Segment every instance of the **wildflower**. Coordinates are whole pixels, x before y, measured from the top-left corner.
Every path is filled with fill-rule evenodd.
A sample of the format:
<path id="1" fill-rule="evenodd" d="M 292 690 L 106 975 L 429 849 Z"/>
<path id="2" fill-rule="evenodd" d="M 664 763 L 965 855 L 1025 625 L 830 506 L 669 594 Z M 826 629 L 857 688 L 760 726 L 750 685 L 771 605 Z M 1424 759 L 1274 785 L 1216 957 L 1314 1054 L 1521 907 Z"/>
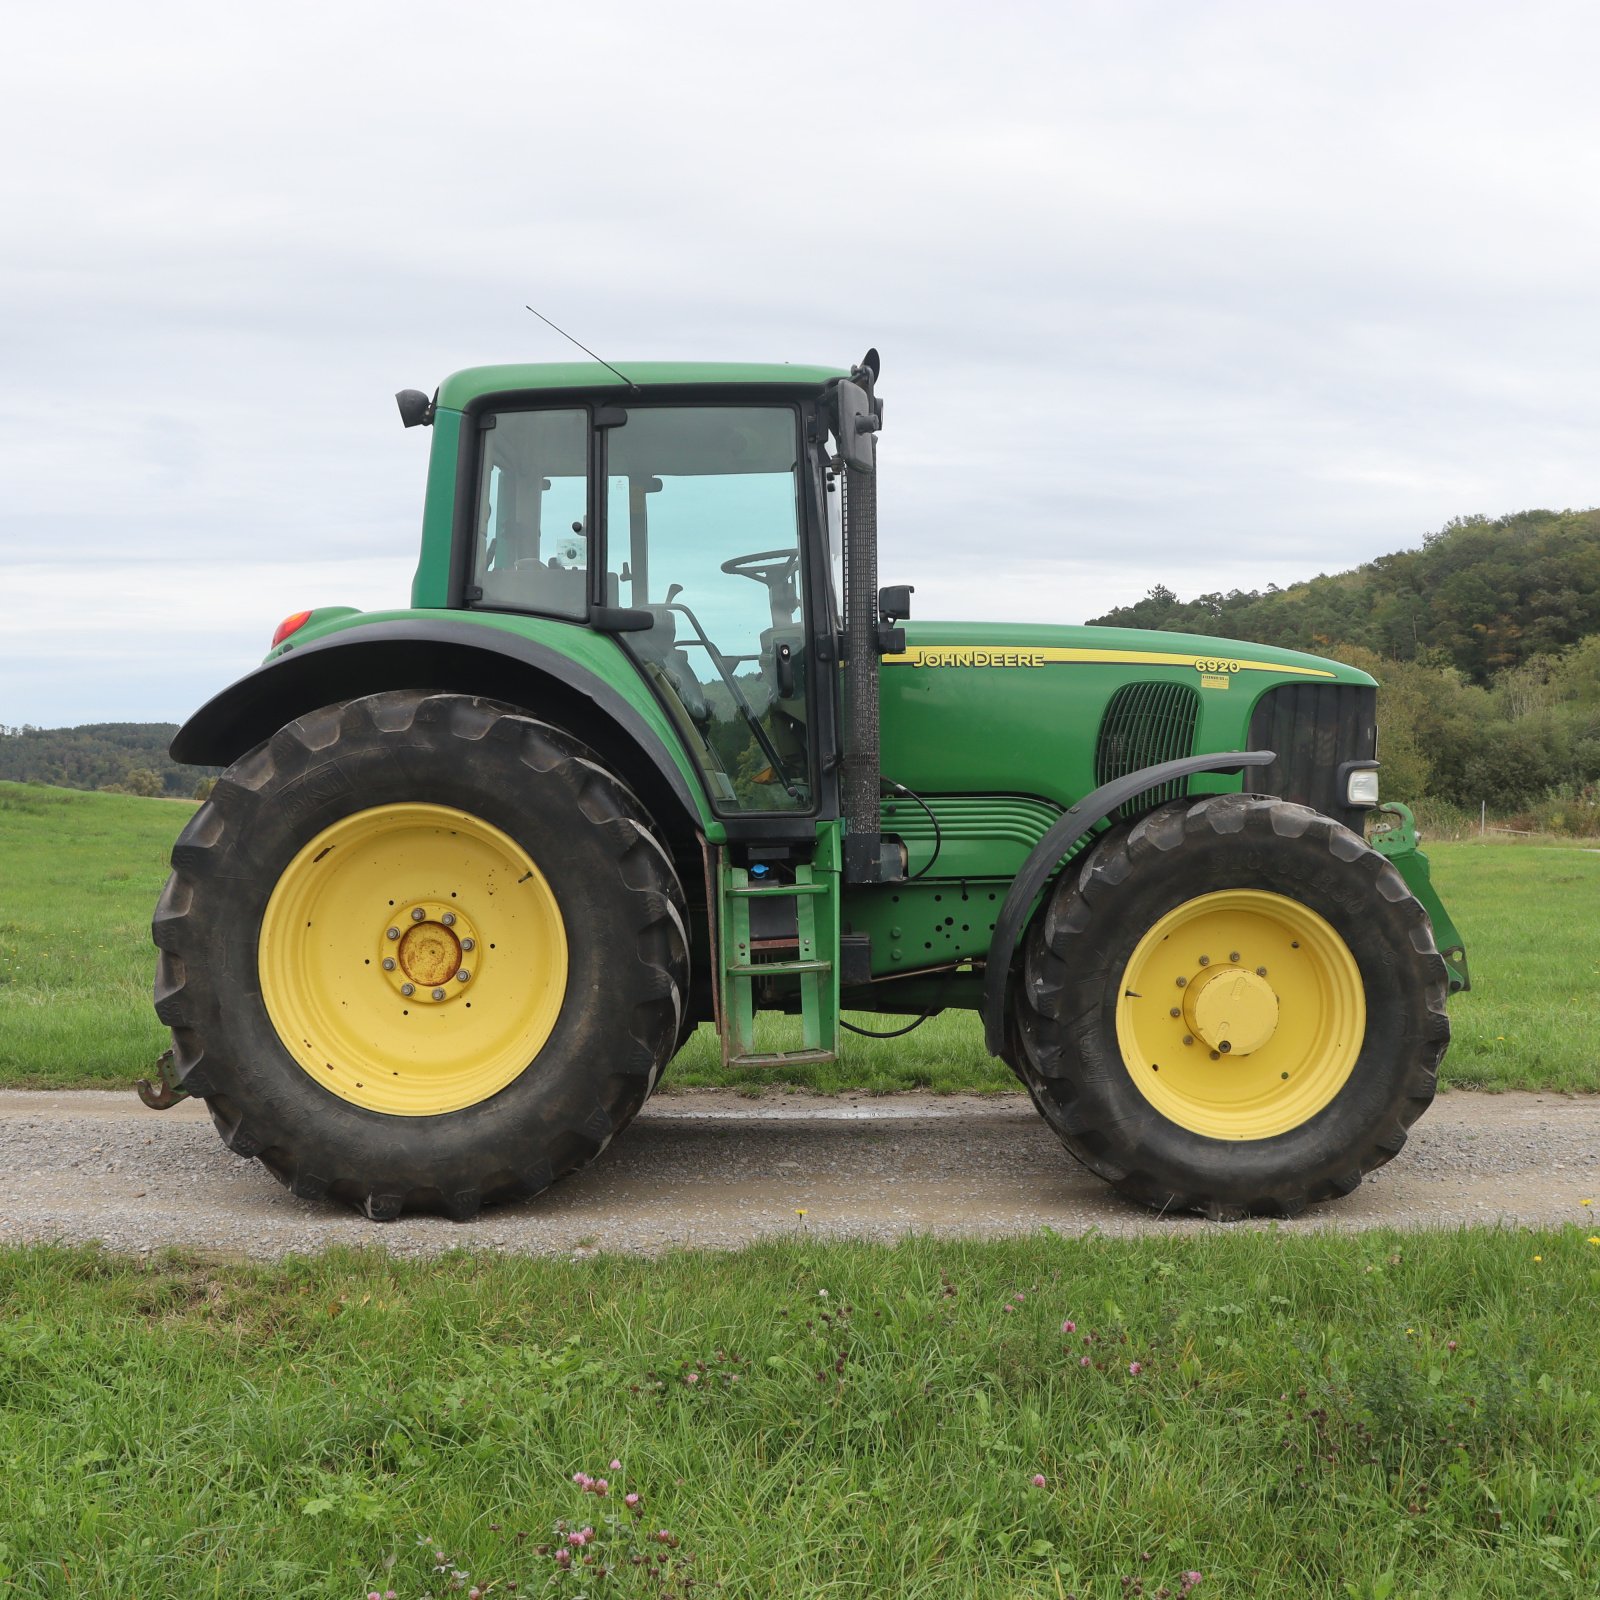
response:
<path id="1" fill-rule="evenodd" d="M 1594 1202 L 1593 1198 L 1582 1198 L 1579 1203 L 1583 1206 L 1588 1207 L 1593 1206 Z"/>
<path id="2" fill-rule="evenodd" d="M 1535 1254 L 1532 1259 L 1537 1263 L 1542 1262 L 1543 1258 L 1541 1254 Z"/>
<path id="3" fill-rule="evenodd" d="M 699 1379 L 698 1373 L 692 1371 L 685 1374 L 684 1380 L 686 1384 L 693 1385 L 698 1383 Z"/>
<path id="4" fill-rule="evenodd" d="M 1141 1363 L 1137 1361 L 1129 1362 L 1128 1369 L 1130 1375 L 1136 1376 L 1140 1374 L 1143 1369 Z"/>
<path id="5" fill-rule="evenodd" d="M 1087 1355 L 1082 1355 L 1079 1360 L 1080 1367 L 1087 1368 L 1091 1366 L 1091 1358 Z"/>
<path id="6" fill-rule="evenodd" d="M 1045 1488 L 1047 1480 L 1043 1474 L 1035 1474 L 1032 1480 L 1033 1486 L 1037 1488 Z"/>
<path id="7" fill-rule="evenodd" d="M 1076 1323 L 1069 1319 L 1063 1321 L 1061 1325 L 1061 1333 L 1064 1335 L 1076 1332 Z"/>
<path id="8" fill-rule="evenodd" d="M 478 1586 L 473 1586 L 467 1592 L 468 1600 L 481 1600 L 482 1595 L 482 1591 Z"/>
<path id="9" fill-rule="evenodd" d="M 1012 1304 L 1008 1303 L 1002 1306 L 1003 1312 L 1009 1314 L 1014 1312 L 1015 1308 Z"/>
<path id="10" fill-rule="evenodd" d="M 795 1212 L 796 1216 L 802 1219 L 807 1215 L 807 1208 L 796 1208 Z"/>
<path id="11" fill-rule="evenodd" d="M 555 1552 L 554 1559 L 558 1566 L 565 1568 L 570 1568 L 572 1563 L 572 1552 L 564 1547 Z"/>
<path id="12" fill-rule="evenodd" d="M 1458 1349 L 1458 1341 L 1452 1339 L 1452 1340 L 1447 1341 L 1447 1350 L 1453 1352 Z"/>
<path id="13" fill-rule="evenodd" d="M 818 1297 L 825 1299 L 829 1297 L 829 1291 L 824 1288 L 818 1289 Z"/>
<path id="14" fill-rule="evenodd" d="M 609 1470 L 616 1472 L 622 1470 L 622 1464 L 620 1459 L 613 1459 L 609 1465 Z"/>
<path id="15" fill-rule="evenodd" d="M 1180 1575 L 1180 1582 L 1182 1586 L 1181 1593 L 1187 1595 L 1192 1589 L 1200 1584 L 1202 1580 L 1202 1574 L 1196 1570 L 1186 1571 Z"/>
<path id="16" fill-rule="evenodd" d="M 1600 1235 L 1592 1235 L 1587 1238 L 1587 1242 L 1591 1245 L 1595 1245 L 1600 1246 Z"/>
<path id="17" fill-rule="evenodd" d="M 603 1479 L 596 1479 L 592 1486 L 592 1492 L 598 1496 L 603 1496 L 608 1493 L 609 1485 L 607 1480 Z"/>

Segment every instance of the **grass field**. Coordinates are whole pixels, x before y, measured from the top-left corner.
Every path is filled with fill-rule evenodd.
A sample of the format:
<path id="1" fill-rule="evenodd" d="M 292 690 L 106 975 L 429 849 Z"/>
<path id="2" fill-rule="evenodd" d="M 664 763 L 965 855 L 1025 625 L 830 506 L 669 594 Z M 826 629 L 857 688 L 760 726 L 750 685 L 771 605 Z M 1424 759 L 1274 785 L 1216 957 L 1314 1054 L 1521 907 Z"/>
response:
<path id="1" fill-rule="evenodd" d="M 0 1085 L 41 1087 L 117 1086 L 146 1073 L 167 1041 L 148 1004 L 154 961 L 147 923 L 166 873 L 166 855 L 189 810 L 185 804 L 0 783 Z M 1600 1091 L 1600 852 L 1522 844 L 1458 843 L 1430 847 L 1436 885 L 1464 933 L 1477 989 L 1451 1003 L 1454 1038 L 1441 1081 L 1450 1086 Z M 952 1011 L 895 1041 L 848 1038 L 843 1061 L 831 1067 L 727 1074 L 720 1065 L 713 1033 L 704 1027 L 670 1069 L 665 1085 L 796 1083 L 828 1091 L 844 1088 L 1015 1091 L 1007 1068 L 984 1054 L 976 1017 Z M 856 1018 L 867 1027 L 893 1027 L 898 1019 Z M 767 1026 L 776 1040 L 792 1025 L 778 1018 Z"/>
<path id="2" fill-rule="evenodd" d="M 144 1264 L 43 1248 L 0 1255 L 0 1593 L 44 1597 L 433 1595 L 962 1597 L 1195 1598 L 1571 1597 L 1600 1587 L 1600 1388 L 1594 1373 L 1593 1305 L 1600 1292 L 1600 1236 L 1582 1225 L 1559 1232 L 1337 1237 L 1238 1229 L 1189 1239 L 907 1243 L 891 1248 L 795 1240 L 738 1254 L 552 1261 L 459 1256 L 425 1264 L 341 1254 L 266 1268 L 175 1259 Z M 597 1533 L 558 1577 L 555 1524 Z M 608 1481 L 603 1498 L 573 1482 L 575 1472 Z"/>

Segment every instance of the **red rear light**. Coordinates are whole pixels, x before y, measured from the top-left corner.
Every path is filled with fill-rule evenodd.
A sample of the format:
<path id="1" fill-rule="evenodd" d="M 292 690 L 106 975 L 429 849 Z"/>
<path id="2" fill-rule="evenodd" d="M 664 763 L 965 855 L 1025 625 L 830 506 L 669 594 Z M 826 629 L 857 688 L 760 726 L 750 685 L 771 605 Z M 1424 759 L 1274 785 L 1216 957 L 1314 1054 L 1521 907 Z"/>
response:
<path id="1" fill-rule="evenodd" d="M 305 624 L 313 614 L 311 610 L 304 610 L 291 614 L 282 620 L 272 635 L 271 646 L 276 647 Z"/>

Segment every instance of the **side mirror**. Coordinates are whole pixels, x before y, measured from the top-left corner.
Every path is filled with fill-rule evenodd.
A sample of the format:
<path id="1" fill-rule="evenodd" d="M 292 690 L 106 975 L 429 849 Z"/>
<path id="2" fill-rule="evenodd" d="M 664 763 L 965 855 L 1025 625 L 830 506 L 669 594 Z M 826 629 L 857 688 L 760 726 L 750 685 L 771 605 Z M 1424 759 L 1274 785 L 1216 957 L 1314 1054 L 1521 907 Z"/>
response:
<path id="1" fill-rule="evenodd" d="M 868 393 L 862 386 L 848 380 L 842 380 L 836 385 L 837 431 L 841 458 L 846 466 L 864 472 L 875 470 L 875 445 L 873 436 L 881 425 L 879 417 L 873 413 Z"/>
<path id="2" fill-rule="evenodd" d="M 408 429 L 415 426 L 430 424 L 432 420 L 432 402 L 424 392 L 413 389 L 405 389 L 397 393 L 395 397 L 404 426 Z"/>
<path id="3" fill-rule="evenodd" d="M 878 613 L 883 620 L 892 624 L 909 618 L 912 613 L 910 597 L 914 592 L 914 585 L 897 585 L 880 588 L 878 596 Z"/>

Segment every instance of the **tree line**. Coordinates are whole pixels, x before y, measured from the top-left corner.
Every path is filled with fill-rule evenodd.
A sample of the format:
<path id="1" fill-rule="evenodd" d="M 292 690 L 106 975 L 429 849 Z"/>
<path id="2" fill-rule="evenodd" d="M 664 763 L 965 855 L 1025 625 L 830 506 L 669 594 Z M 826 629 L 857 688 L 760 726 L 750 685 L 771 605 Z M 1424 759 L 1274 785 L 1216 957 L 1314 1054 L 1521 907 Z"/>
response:
<path id="1" fill-rule="evenodd" d="M 173 762 L 166 753 L 178 725 L 170 723 L 114 723 L 50 729 L 29 725 L 0 727 L 0 779 L 159 797 L 192 797 L 220 770 L 186 766 Z"/>

